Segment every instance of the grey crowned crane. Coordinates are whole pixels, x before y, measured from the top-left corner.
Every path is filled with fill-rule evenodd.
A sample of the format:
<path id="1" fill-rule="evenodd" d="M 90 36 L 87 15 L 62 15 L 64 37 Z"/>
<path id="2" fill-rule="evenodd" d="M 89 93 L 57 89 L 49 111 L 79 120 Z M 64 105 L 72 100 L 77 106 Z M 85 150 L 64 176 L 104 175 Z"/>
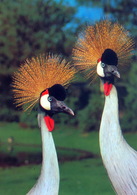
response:
<path id="1" fill-rule="evenodd" d="M 116 87 L 114 85 L 114 77 L 121 77 L 117 69 L 117 65 L 124 65 L 127 63 L 132 50 L 133 50 L 134 43 L 132 39 L 128 33 L 120 24 L 112 22 L 108 20 L 104 20 L 99 22 L 92 26 L 88 26 L 85 31 L 83 35 L 79 38 L 73 51 L 74 58 L 76 66 L 83 70 L 88 70 L 88 76 L 91 77 L 97 72 L 104 86 L 105 102 L 104 108 L 101 121 L 99 136 L 100 149 L 103 162 L 106 169 L 111 182 L 115 190 L 118 195 L 137 195 L 137 152 L 131 147 L 129 145 L 123 137 L 119 122 L 118 105 L 118 100 Z"/>
<path id="2" fill-rule="evenodd" d="M 26 110 L 33 107 L 37 102 L 39 107 L 38 110 L 38 124 L 41 130 L 42 142 L 42 155 L 43 159 L 42 162 L 42 166 L 40 175 L 36 183 L 32 188 L 27 194 L 30 195 L 58 195 L 59 187 L 59 170 L 57 156 L 55 147 L 52 135 L 52 132 L 54 128 L 54 121 L 52 117 L 55 114 L 61 112 L 69 114 L 74 115 L 73 111 L 68 107 L 63 102 L 66 97 L 66 93 L 65 88 L 70 82 L 73 78 L 75 73 L 75 69 L 68 63 L 67 64 L 65 60 L 61 60 L 60 57 L 54 56 L 46 56 L 41 56 L 30 59 L 32 60 L 27 60 L 25 64 L 20 67 L 18 71 L 14 73 L 13 78 L 13 89 L 15 101 L 17 106 L 21 106 L 26 105 L 25 111 Z"/>

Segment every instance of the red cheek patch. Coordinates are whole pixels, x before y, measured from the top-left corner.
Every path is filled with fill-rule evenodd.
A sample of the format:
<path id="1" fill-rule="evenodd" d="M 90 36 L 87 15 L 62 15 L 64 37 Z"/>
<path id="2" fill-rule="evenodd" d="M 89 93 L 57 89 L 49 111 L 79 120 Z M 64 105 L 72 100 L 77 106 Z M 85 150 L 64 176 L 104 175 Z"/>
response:
<path id="1" fill-rule="evenodd" d="M 43 91 L 41 95 L 43 96 L 44 95 L 49 94 L 49 92 L 47 88 L 45 91 Z"/>
<path id="2" fill-rule="evenodd" d="M 101 59 L 100 57 L 97 61 L 98 64 L 101 60 Z"/>
<path id="3" fill-rule="evenodd" d="M 104 82 L 104 93 L 107 97 L 108 96 L 110 95 L 110 91 L 111 91 L 113 85 L 108 83 L 107 81 L 105 84 Z"/>
<path id="4" fill-rule="evenodd" d="M 45 116 L 44 119 L 49 131 L 50 131 L 50 132 L 54 130 L 54 120 L 49 116 Z"/>

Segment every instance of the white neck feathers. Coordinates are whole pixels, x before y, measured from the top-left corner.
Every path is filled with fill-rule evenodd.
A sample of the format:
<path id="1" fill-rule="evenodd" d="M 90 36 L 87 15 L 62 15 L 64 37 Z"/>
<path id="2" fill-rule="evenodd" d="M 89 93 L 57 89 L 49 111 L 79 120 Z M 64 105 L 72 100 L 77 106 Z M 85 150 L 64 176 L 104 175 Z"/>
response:
<path id="1" fill-rule="evenodd" d="M 105 103 L 103 112 L 101 121 L 100 130 L 100 144 L 104 144 L 104 142 L 108 142 L 108 138 L 110 141 L 110 139 L 114 140 L 115 136 L 117 139 L 121 139 L 119 141 L 122 139 L 123 139 L 121 132 L 119 121 L 118 106 L 118 101 L 117 92 L 115 86 L 112 87 L 112 88 L 109 96 L 105 96 Z"/>
<path id="2" fill-rule="evenodd" d="M 53 133 L 49 132 L 44 120 L 43 114 L 39 114 L 38 118 L 39 124 L 41 128 L 42 144 L 42 154 L 43 158 L 42 163 L 41 173 L 39 177 L 37 182 L 27 195 L 58 195 L 59 187 L 59 170 L 57 156 L 55 147 L 53 139 L 52 134 Z"/>
<path id="3" fill-rule="evenodd" d="M 100 128 L 100 139 L 99 137 L 101 155 L 109 177 L 112 183 L 114 188 L 118 195 L 137 195 L 137 155 L 136 151 L 131 148 L 127 143 L 123 137 L 119 123 L 118 108 L 118 101 L 116 88 L 113 86 L 112 91 L 111 89 L 110 95 L 105 97 L 105 104 L 102 117 Z"/>

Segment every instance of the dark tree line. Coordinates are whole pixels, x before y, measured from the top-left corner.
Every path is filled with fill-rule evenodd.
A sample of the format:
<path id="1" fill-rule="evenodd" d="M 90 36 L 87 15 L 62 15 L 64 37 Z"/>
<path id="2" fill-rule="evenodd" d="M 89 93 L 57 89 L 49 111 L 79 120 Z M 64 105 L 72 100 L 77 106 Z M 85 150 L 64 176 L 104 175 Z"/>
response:
<path id="1" fill-rule="evenodd" d="M 96 0 L 89 0 L 85 1 L 81 0 L 76 0 L 78 6 L 72 7 L 63 2 L 57 2 L 53 0 L 9 0 L 0 0 L 0 94 L 0 121 L 18 121 L 33 126 L 38 125 L 33 119 L 36 114 L 35 110 L 29 115 L 23 113 L 14 107 L 12 100 L 11 87 L 11 77 L 13 73 L 17 68 L 25 59 L 43 52 L 50 52 L 62 54 L 63 56 L 70 57 L 72 49 L 75 43 L 79 29 L 81 29 L 82 24 L 82 20 L 75 17 L 77 11 L 77 7 L 81 5 L 90 6 L 100 6 L 104 11 L 104 15 L 118 21 L 132 34 L 137 43 L 137 0 L 130 0 L 132 1 L 124 0 L 115 1 L 105 0 L 100 1 Z M 83 78 L 78 76 L 78 80 L 68 89 L 68 97 L 67 102 L 74 110 L 76 114 L 76 117 L 72 119 L 70 125 L 74 125 L 84 131 L 98 130 L 103 107 L 104 100 L 99 88 L 99 79 L 94 84 L 90 85 Z M 131 63 L 124 72 L 121 72 L 121 79 L 116 83 L 119 92 L 120 108 L 120 114 L 124 130 L 137 130 L 136 109 L 137 111 L 137 92 L 136 87 L 137 83 L 136 74 L 137 76 L 136 50 Z M 58 121 L 63 124 L 69 123 L 67 116 L 58 115 Z"/>

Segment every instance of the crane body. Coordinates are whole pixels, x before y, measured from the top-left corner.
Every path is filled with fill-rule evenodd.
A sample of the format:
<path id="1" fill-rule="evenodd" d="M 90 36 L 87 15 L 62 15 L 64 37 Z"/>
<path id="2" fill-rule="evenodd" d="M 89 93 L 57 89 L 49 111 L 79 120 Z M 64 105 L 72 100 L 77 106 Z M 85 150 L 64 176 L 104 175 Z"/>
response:
<path id="1" fill-rule="evenodd" d="M 103 162 L 108 174 L 114 188 L 118 195 L 137 195 L 137 152 L 131 147 L 129 145 L 123 137 L 119 122 L 118 106 L 118 102 L 117 91 L 114 85 L 113 86 L 109 96 L 105 96 L 105 103 L 102 117 L 101 122 L 99 135 L 100 149 Z"/>

